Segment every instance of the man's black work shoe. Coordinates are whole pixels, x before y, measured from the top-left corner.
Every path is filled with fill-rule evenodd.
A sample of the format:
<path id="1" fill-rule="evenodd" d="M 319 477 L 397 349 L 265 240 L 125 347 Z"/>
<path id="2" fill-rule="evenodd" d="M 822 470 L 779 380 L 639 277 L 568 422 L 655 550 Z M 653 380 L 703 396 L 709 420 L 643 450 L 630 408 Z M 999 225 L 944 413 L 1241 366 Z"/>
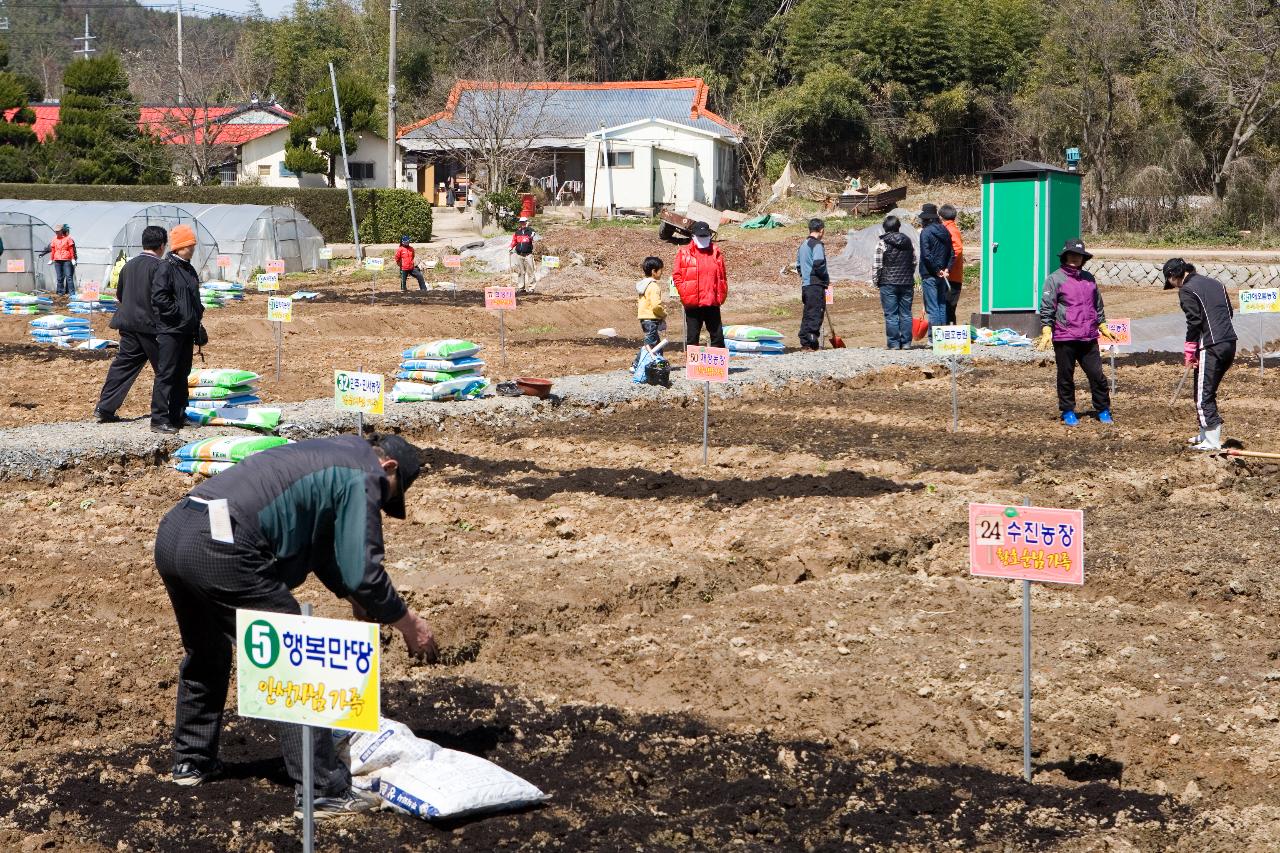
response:
<path id="1" fill-rule="evenodd" d="M 380 799 L 375 793 L 361 791 L 353 787 L 344 794 L 330 797 L 316 797 L 313 801 L 313 819 L 322 820 L 353 815 L 371 811 L 378 806 Z M 301 794 L 295 794 L 295 804 L 294 817 L 299 820 L 303 819 Z"/>
<path id="2" fill-rule="evenodd" d="M 152 432 L 171 435 L 179 432 L 178 428 L 169 424 L 161 423 L 152 423 L 150 428 Z"/>
<path id="3" fill-rule="evenodd" d="M 94 415 L 98 423 L 116 423 L 121 421 L 122 419 L 114 413 L 110 412 L 106 412 L 99 409 L 94 409 Z"/>
<path id="4" fill-rule="evenodd" d="M 174 784 L 187 787 L 200 785 L 215 780 L 222 775 L 224 768 L 220 761 L 215 760 L 213 764 L 208 769 L 202 770 L 191 762 L 183 762 L 176 765 L 172 772 L 172 780 Z"/>

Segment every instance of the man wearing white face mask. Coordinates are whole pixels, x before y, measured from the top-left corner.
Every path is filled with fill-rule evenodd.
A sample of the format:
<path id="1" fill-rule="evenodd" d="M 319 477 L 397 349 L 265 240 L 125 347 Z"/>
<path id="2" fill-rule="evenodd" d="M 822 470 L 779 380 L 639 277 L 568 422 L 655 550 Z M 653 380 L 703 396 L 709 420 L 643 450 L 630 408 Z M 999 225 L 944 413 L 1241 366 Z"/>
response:
<path id="1" fill-rule="evenodd" d="M 672 278 L 685 310 L 686 345 L 698 345 L 703 325 L 707 328 L 710 347 L 725 347 L 720 308 L 727 296 L 727 279 L 724 258 L 720 248 L 712 242 L 712 234 L 708 223 L 699 221 L 691 227 L 692 241 L 678 250 L 673 266 Z"/>

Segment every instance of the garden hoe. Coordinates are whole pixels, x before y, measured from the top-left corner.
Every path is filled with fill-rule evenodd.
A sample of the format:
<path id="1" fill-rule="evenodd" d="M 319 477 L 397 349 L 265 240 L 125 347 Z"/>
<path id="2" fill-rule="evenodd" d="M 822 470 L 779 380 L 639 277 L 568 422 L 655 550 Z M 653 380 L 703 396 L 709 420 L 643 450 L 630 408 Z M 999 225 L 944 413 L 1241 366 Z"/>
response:
<path id="1" fill-rule="evenodd" d="M 845 348 L 845 343 L 842 338 L 837 335 L 832 322 L 830 312 L 826 311 L 825 316 L 830 334 L 829 341 L 832 348 L 837 349 Z"/>

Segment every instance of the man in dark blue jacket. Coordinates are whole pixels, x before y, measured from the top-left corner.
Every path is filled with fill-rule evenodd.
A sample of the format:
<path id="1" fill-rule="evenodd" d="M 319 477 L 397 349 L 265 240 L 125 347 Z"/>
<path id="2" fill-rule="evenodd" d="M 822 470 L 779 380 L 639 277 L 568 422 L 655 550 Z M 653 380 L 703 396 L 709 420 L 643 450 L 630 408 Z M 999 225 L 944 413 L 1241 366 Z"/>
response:
<path id="1" fill-rule="evenodd" d="M 117 308 L 110 322 L 110 327 L 120 332 L 119 348 L 108 371 L 94 414 L 99 422 L 107 423 L 120 421 L 116 413 L 145 364 L 150 364 L 155 374 L 159 375 L 159 349 L 156 320 L 151 301 L 152 281 L 161 264 L 168 237 L 166 230 L 160 226 L 150 225 L 143 230 L 141 237 L 142 252 L 124 265 L 117 283 Z M 168 404 L 164 385 L 155 379 L 152 391 L 152 408 L 167 410 Z"/>
<path id="2" fill-rule="evenodd" d="M 812 218 L 809 223 L 809 236 L 799 248 L 797 254 L 797 267 L 801 277 L 803 314 L 799 334 L 799 341 L 802 349 L 808 351 L 819 350 L 821 327 L 825 313 L 825 295 L 830 282 L 823 240 L 825 229 L 825 222 L 819 218 Z"/>
<path id="3" fill-rule="evenodd" d="M 950 287 L 947 277 L 954 255 L 950 233 L 941 222 L 936 204 L 925 203 L 919 215 L 922 228 L 919 238 L 920 255 L 919 268 L 924 305 L 931 327 L 946 325 Z"/>
<path id="4" fill-rule="evenodd" d="M 172 779 L 177 785 L 196 786 L 219 776 L 218 744 L 230 675 L 237 608 L 299 614 L 301 608 L 291 592 L 312 573 L 334 594 L 351 602 L 355 617 L 393 626 L 402 633 L 410 652 L 434 662 L 436 643 L 424 620 L 408 610 L 385 571 L 381 513 L 404 519 L 404 494 L 420 472 L 420 450 L 394 434 L 368 439 L 346 435 L 300 442 L 257 453 L 199 485 L 163 518 L 156 534 L 155 563 L 171 600 L 185 651 L 179 674 L 174 740 L 175 761 Z M 331 738 L 325 732 L 312 739 L 316 819 L 368 810 L 374 803 L 352 791 L 349 769 L 337 758 Z M 302 732 L 298 725 L 280 724 L 280 738 L 288 772 L 299 786 L 302 778 Z M 220 526 L 230 527 L 230 536 L 215 539 Z M 301 794 L 297 794 L 295 815 L 301 816 Z"/>

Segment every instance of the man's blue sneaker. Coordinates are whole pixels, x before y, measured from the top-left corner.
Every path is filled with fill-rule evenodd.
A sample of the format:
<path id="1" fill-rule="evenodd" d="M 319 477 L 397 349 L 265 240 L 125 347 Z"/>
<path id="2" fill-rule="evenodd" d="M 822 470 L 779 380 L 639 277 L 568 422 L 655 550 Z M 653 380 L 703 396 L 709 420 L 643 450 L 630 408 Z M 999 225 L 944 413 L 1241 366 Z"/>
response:
<path id="1" fill-rule="evenodd" d="M 1107 424 L 1113 424 L 1113 419 L 1109 411 L 1110 410 L 1104 410 L 1098 413 L 1098 419 L 1100 423 Z"/>
<path id="2" fill-rule="evenodd" d="M 1062 412 L 1062 421 L 1067 426 L 1073 426 L 1078 425 L 1079 421 L 1078 417 L 1074 411 Z"/>

